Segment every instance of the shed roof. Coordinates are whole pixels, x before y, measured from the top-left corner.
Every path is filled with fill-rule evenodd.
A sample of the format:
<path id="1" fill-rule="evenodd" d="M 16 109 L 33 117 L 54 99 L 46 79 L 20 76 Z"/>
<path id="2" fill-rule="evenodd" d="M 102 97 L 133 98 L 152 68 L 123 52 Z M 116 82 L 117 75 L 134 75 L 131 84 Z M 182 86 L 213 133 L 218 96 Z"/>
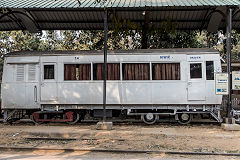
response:
<path id="1" fill-rule="evenodd" d="M 215 10 L 226 11 L 226 7 L 234 7 L 233 28 L 240 29 L 240 13 L 238 7 L 240 4 L 240 0 L 107 0 L 105 4 L 97 3 L 96 0 L 2 0 L 0 3 L 1 8 L 5 10 L 5 15 L 0 15 L 0 30 L 28 30 L 32 31 L 41 30 L 53 30 L 57 29 L 62 30 L 103 30 L 104 5 L 108 8 L 109 12 L 109 19 L 108 17 L 109 28 L 114 27 L 113 18 L 116 17 L 122 20 L 129 20 L 139 26 L 143 25 L 145 17 L 144 16 L 143 11 L 147 11 L 149 14 L 149 23 L 157 27 L 161 27 L 163 21 L 170 20 L 177 23 L 177 29 L 182 30 L 207 29 L 212 17 L 215 16 L 214 20 L 219 19 L 219 20 L 213 23 L 218 28 L 225 28 L 225 22 L 219 13 L 214 13 Z"/>
<path id="2" fill-rule="evenodd" d="M 223 6 L 227 5 L 229 6 L 234 5 L 232 6 L 238 5 L 240 4 L 239 0 L 107 0 L 105 4 L 100 3 L 96 3 L 96 0 L 2 0 L 1 3 L 1 7 L 4 8 L 58 8 L 78 8 L 76 9 L 83 8 L 102 8 L 105 6 L 109 8 L 119 8 L 119 7 L 123 8 L 136 7 L 136 8 L 141 7 L 163 7 L 170 6 L 168 7 L 179 6 L 189 7 L 192 6 Z"/>

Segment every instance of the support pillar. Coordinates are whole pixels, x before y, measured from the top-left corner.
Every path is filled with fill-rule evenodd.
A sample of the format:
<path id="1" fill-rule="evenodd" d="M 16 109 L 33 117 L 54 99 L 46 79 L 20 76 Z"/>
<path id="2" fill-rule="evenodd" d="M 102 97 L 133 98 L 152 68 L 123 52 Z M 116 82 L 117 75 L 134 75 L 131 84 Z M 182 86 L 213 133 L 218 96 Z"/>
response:
<path id="1" fill-rule="evenodd" d="M 106 85 L 107 77 L 107 53 L 108 45 L 107 47 L 108 33 L 108 25 L 107 23 L 108 13 L 107 9 L 104 9 L 104 73 L 103 90 L 103 120 L 102 122 L 98 122 L 97 125 L 96 129 L 105 130 L 111 130 L 112 128 L 112 122 L 107 122 L 106 109 L 106 89 L 107 83 Z"/>
<path id="2" fill-rule="evenodd" d="M 228 99 L 227 114 L 227 118 L 232 118 L 232 113 L 231 115 L 232 107 L 232 77 L 231 60 L 231 45 L 232 47 L 231 41 L 232 25 L 232 9 L 230 9 L 232 8 L 228 9 L 227 20 L 227 26 L 226 30 L 227 36 L 227 65 L 228 79 L 229 83 L 228 84 L 228 91 L 229 91 L 228 95 Z"/>
<path id="3" fill-rule="evenodd" d="M 107 72 L 107 51 L 108 47 L 107 45 L 108 35 L 108 31 L 107 16 L 108 12 L 107 14 L 107 9 L 105 9 L 104 14 L 104 76 L 103 91 L 103 122 L 106 122 L 106 88 Z"/>

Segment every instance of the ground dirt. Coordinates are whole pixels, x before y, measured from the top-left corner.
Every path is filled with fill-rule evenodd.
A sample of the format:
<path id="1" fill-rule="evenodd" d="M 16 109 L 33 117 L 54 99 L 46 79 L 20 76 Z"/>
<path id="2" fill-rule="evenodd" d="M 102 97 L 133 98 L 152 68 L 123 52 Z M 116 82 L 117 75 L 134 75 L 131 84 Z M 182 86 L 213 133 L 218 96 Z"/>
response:
<path id="1" fill-rule="evenodd" d="M 220 125 L 214 124 L 196 124 L 184 126 L 175 124 L 158 124 L 154 125 L 134 124 L 113 124 L 113 130 L 109 131 L 103 130 L 96 130 L 96 124 L 92 123 L 72 125 L 60 124 L 48 124 L 36 125 L 29 123 L 15 123 L 11 125 L 7 124 L 0 124 L 0 146 L 13 146 L 36 147 L 59 148 L 68 148 L 91 149 L 110 149 L 133 150 L 176 151 L 199 152 L 240 153 L 240 131 L 225 131 L 221 129 Z M 74 138 L 77 140 L 29 140 L 29 138 L 37 137 L 68 138 Z"/>
<path id="2" fill-rule="evenodd" d="M 127 153 L 118 153 L 90 152 L 86 151 L 76 152 L 51 151 L 41 151 L 37 150 L 39 151 L 27 152 L 20 151 L 18 152 L 1 152 L 0 150 L 0 160 L 67 160 L 119 160 L 239 160 L 239 157 L 223 156 L 213 156 L 193 155 L 175 155 L 161 154 L 157 154 L 141 153 L 143 154 L 135 153 L 131 154 Z"/>

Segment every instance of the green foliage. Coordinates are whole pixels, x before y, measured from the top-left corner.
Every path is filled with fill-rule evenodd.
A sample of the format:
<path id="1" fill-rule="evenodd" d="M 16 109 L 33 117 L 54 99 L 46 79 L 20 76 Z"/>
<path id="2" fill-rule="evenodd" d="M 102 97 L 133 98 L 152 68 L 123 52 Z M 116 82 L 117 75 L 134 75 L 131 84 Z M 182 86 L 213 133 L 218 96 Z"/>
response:
<path id="1" fill-rule="evenodd" d="M 197 31 L 175 31 L 175 33 L 168 32 L 160 30 L 155 30 L 152 35 L 151 34 L 149 39 L 150 47 L 151 48 L 196 48 L 204 46 L 198 42 L 200 41 L 197 41 Z"/>
<path id="2" fill-rule="evenodd" d="M 147 43 L 149 47 L 149 48 L 153 49 L 162 48 L 189 48 L 204 47 L 204 45 L 200 43 L 202 42 L 198 40 L 198 35 L 199 31 L 178 31 L 176 30 L 177 26 L 177 22 L 173 22 L 172 23 L 170 19 L 166 19 L 168 20 L 162 22 L 160 26 L 162 27 L 157 27 L 153 25 L 150 22 L 147 32 Z M 136 24 L 135 24 L 129 20 L 122 20 L 114 16 L 113 21 L 113 29 L 112 34 L 110 34 L 111 39 L 113 39 L 116 41 L 111 44 L 114 44 L 111 49 L 137 49 L 141 48 L 141 38 L 143 27 Z"/>
<path id="3" fill-rule="evenodd" d="M 225 47 L 224 49 L 224 43 L 226 43 L 226 37 L 223 32 L 224 31 L 218 31 L 217 33 L 207 34 L 205 31 L 205 35 L 207 35 L 205 41 L 209 42 L 208 43 L 208 47 L 214 48 L 218 50 L 219 51 L 221 56 L 225 61 L 227 60 L 226 49 Z M 236 30 L 233 30 L 231 40 L 232 44 L 231 49 L 232 47 L 232 61 L 238 61 L 239 63 L 240 53 L 240 32 Z"/>

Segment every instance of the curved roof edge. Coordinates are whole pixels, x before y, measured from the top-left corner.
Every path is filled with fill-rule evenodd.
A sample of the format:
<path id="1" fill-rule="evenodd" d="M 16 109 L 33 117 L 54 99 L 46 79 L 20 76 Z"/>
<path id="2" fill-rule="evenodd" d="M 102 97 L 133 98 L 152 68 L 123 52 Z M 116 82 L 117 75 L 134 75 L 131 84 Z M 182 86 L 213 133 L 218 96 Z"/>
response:
<path id="1" fill-rule="evenodd" d="M 211 53 L 212 54 L 218 54 L 220 53 L 216 50 L 211 48 L 175 48 L 173 49 L 147 49 L 127 50 L 109 50 L 108 53 L 109 55 L 120 54 L 132 55 L 150 54 L 168 53 L 175 54 L 179 54 L 184 53 L 189 54 L 187 53 L 195 54 L 199 54 L 199 53 L 203 54 L 203 53 L 207 54 Z M 6 56 L 28 56 L 51 55 L 103 55 L 103 50 L 82 50 L 78 51 L 70 50 L 55 50 L 51 51 L 22 51 L 12 52 L 5 55 Z"/>

